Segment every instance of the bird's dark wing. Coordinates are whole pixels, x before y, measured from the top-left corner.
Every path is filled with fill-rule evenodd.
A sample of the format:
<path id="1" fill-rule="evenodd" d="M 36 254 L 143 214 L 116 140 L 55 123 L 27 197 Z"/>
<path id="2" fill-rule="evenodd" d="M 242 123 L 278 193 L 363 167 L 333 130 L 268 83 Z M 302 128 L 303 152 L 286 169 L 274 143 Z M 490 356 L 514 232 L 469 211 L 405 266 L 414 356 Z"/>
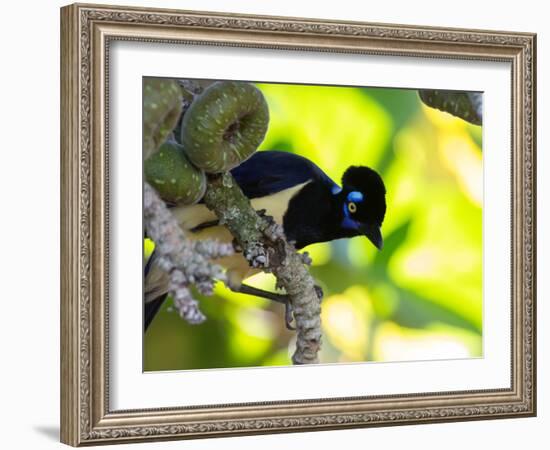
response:
<path id="1" fill-rule="evenodd" d="M 147 261 L 144 268 L 144 332 L 146 332 L 151 322 L 154 318 L 167 297 L 167 281 L 166 276 L 156 264 L 158 255 L 155 249 Z"/>
<path id="2" fill-rule="evenodd" d="M 306 158 L 291 153 L 280 151 L 260 151 L 255 153 L 247 160 L 232 170 L 231 173 L 245 195 L 250 199 L 267 196 L 306 182 L 310 180 L 320 180 L 333 190 L 340 190 L 339 186 L 315 164 Z"/>
<path id="3" fill-rule="evenodd" d="M 144 303 L 144 332 L 146 332 L 150 324 L 158 312 L 160 308 L 164 302 L 168 294 L 166 293 L 160 296 L 154 300 L 148 303 Z"/>

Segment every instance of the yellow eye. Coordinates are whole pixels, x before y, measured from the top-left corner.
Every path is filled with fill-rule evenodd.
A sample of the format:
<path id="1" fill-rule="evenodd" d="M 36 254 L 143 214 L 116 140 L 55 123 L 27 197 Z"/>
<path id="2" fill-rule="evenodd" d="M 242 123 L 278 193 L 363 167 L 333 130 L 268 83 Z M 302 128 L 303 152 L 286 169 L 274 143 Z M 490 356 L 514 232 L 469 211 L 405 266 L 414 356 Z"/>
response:
<path id="1" fill-rule="evenodd" d="M 355 203 L 354 202 L 350 202 L 349 204 L 348 202 L 348 208 L 351 213 L 355 213 L 357 211 L 357 207 Z"/>

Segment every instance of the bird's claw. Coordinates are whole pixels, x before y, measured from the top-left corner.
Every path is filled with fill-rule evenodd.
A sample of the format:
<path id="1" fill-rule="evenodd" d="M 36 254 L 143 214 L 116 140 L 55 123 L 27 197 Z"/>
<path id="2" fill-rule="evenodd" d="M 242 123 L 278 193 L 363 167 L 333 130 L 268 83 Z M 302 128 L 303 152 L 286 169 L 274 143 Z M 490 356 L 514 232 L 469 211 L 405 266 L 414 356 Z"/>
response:
<path id="1" fill-rule="evenodd" d="M 314 288 L 316 293 L 319 300 L 319 301 L 323 301 L 322 300 L 324 296 L 324 293 L 322 288 L 318 285 L 314 285 Z"/>
<path id="2" fill-rule="evenodd" d="M 291 324 L 294 320 L 294 313 L 292 305 L 289 299 L 285 304 L 285 324 L 287 329 L 293 331 L 297 329 Z"/>
<path id="3" fill-rule="evenodd" d="M 308 252 L 302 252 L 304 253 L 300 253 L 299 255 L 302 261 L 302 263 L 308 266 L 311 266 L 312 264 L 312 260 Z"/>
<path id="4" fill-rule="evenodd" d="M 295 331 L 296 327 L 291 324 L 295 321 L 293 306 L 288 298 L 284 304 L 285 306 L 285 325 L 288 330 Z M 319 285 L 314 285 L 314 288 L 319 301 L 322 301 L 324 294 L 323 290 Z"/>

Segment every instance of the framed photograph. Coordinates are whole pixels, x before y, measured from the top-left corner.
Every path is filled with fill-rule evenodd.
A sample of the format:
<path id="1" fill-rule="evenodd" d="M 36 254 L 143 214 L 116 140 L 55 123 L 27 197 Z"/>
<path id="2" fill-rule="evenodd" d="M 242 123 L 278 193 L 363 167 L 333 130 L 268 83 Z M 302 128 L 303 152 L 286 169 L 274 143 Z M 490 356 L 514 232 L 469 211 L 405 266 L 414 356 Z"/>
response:
<path id="1" fill-rule="evenodd" d="M 536 36 L 532 33 L 454 29 L 77 4 L 61 8 L 61 144 L 62 207 L 61 290 L 61 441 L 74 446 L 99 444 L 530 416 L 536 415 L 536 282 L 536 109 Z"/>

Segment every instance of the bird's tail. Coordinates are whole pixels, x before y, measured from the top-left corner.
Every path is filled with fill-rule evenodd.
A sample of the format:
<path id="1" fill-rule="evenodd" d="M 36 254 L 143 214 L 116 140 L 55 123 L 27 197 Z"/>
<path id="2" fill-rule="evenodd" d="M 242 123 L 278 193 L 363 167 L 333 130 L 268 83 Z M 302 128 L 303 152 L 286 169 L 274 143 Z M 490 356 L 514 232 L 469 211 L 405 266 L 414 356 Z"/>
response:
<path id="1" fill-rule="evenodd" d="M 144 270 L 144 332 L 147 330 L 151 322 L 158 312 L 167 296 L 169 279 L 168 274 L 161 269 L 157 263 L 158 259 L 157 254 L 154 250 L 146 264 Z"/>
<path id="2" fill-rule="evenodd" d="M 144 305 L 144 332 L 146 332 L 150 324 L 154 318 L 167 297 L 167 292 L 158 297 L 152 301 Z"/>

